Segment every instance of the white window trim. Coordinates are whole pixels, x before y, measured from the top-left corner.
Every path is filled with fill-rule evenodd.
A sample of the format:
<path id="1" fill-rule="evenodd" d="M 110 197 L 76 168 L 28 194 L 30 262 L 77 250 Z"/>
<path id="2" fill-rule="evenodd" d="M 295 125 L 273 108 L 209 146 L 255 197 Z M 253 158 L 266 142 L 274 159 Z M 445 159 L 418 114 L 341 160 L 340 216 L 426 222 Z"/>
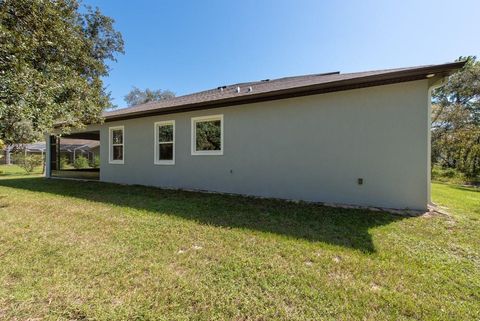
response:
<path id="1" fill-rule="evenodd" d="M 223 155 L 224 149 L 224 118 L 222 113 L 218 115 L 213 115 L 197 117 L 192 117 L 191 120 L 191 155 Z M 198 122 L 207 121 L 211 121 L 214 120 L 220 120 L 221 124 L 221 150 L 197 151 L 196 148 L 196 128 L 195 124 Z"/>
<path id="2" fill-rule="evenodd" d="M 125 154 L 125 133 L 124 126 L 116 126 L 114 127 L 109 127 L 109 164 L 124 164 Z M 112 141 L 112 132 L 115 130 L 121 130 L 122 132 L 122 144 L 116 144 L 114 145 Z M 113 160 L 113 146 L 122 146 L 122 160 Z"/>
<path id="3" fill-rule="evenodd" d="M 163 121 L 155 122 L 154 125 L 154 164 L 157 165 L 174 165 L 175 163 L 175 152 L 176 146 L 175 139 L 175 122 L 174 120 L 170 120 L 168 121 Z M 173 125 L 173 140 L 170 142 L 162 142 L 164 143 L 173 143 L 173 159 L 171 160 L 159 160 L 159 146 L 161 142 L 159 142 L 158 131 L 159 126 L 163 126 L 161 125 Z"/>

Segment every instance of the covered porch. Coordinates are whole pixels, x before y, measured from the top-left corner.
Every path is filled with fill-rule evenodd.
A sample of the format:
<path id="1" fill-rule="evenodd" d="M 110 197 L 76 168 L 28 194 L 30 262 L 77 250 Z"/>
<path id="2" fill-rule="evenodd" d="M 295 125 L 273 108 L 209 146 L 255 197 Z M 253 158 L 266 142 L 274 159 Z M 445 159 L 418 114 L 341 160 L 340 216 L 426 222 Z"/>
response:
<path id="1" fill-rule="evenodd" d="M 100 131 L 90 131 L 88 132 L 74 133 L 66 135 L 50 135 L 47 140 L 47 168 L 46 177 L 80 179 L 99 180 L 100 176 Z"/>

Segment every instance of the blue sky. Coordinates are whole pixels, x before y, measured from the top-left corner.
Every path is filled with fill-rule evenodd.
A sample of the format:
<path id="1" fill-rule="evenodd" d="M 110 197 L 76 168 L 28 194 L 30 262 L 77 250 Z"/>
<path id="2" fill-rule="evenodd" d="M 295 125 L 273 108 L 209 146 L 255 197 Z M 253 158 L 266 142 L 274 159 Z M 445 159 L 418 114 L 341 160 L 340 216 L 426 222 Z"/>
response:
<path id="1" fill-rule="evenodd" d="M 348 72 L 440 63 L 452 61 L 461 55 L 480 55 L 480 23 L 477 16 L 480 11 L 480 0 L 434 1 L 413 0 L 393 1 L 343 1 L 299 0 L 173 1 L 152 1 L 84 0 L 85 4 L 99 7 L 103 13 L 115 19 L 115 27 L 122 33 L 125 43 L 125 55 L 118 56 L 118 62 L 111 64 L 111 72 L 105 83 L 113 98 L 113 102 L 120 107 L 125 106 L 123 98 L 133 86 L 155 89 L 169 89 L 180 95 L 237 82 L 332 71 Z"/>

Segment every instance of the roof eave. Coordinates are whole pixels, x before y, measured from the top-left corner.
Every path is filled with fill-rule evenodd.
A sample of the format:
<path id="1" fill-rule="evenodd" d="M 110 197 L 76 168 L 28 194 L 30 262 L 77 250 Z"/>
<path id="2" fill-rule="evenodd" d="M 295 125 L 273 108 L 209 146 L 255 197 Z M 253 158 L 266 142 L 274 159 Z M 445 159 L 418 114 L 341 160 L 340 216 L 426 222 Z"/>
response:
<path id="1" fill-rule="evenodd" d="M 442 78 L 448 76 L 465 65 L 465 61 L 431 66 L 399 71 L 395 71 L 378 75 L 367 76 L 332 82 L 286 89 L 227 98 L 213 101 L 209 101 L 182 105 L 149 110 L 140 111 L 116 115 L 106 116 L 104 121 L 108 122 L 128 119 L 183 112 L 204 109 L 208 109 L 246 104 L 258 102 L 282 99 L 334 92 L 390 84 L 425 79 L 430 76 Z"/>

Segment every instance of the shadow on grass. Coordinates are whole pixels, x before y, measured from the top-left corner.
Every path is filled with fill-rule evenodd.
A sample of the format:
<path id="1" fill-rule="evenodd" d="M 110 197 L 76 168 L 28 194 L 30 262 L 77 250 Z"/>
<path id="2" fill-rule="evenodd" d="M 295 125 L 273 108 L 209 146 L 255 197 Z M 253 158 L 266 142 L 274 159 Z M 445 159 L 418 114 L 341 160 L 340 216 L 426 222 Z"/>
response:
<path id="1" fill-rule="evenodd" d="M 450 188 L 458 190 L 471 192 L 476 193 L 480 192 L 480 186 L 475 184 L 473 185 L 461 183 L 456 183 L 440 181 L 436 180 L 437 181 L 432 181 L 432 183 L 440 184 L 446 186 L 447 186 Z"/>
<path id="2" fill-rule="evenodd" d="M 242 228 L 277 234 L 310 241 L 317 241 L 360 250 L 366 253 L 376 252 L 368 229 L 378 226 L 386 225 L 405 218 L 387 213 L 364 210 L 332 208 L 315 204 L 297 203 L 271 199 L 260 199 L 248 197 L 161 189 L 157 188 L 140 186 L 128 186 L 97 182 L 88 182 L 46 179 L 39 177 L 30 178 L 7 178 L 0 180 L 0 186 L 72 197 L 119 206 L 145 210 L 153 214 L 158 213 L 172 215 L 210 225 L 231 228 Z"/>
<path id="3" fill-rule="evenodd" d="M 475 186 L 467 186 L 455 185 L 451 185 L 452 188 L 457 189 L 462 191 L 466 191 L 476 193 L 480 192 L 480 188 Z"/>

